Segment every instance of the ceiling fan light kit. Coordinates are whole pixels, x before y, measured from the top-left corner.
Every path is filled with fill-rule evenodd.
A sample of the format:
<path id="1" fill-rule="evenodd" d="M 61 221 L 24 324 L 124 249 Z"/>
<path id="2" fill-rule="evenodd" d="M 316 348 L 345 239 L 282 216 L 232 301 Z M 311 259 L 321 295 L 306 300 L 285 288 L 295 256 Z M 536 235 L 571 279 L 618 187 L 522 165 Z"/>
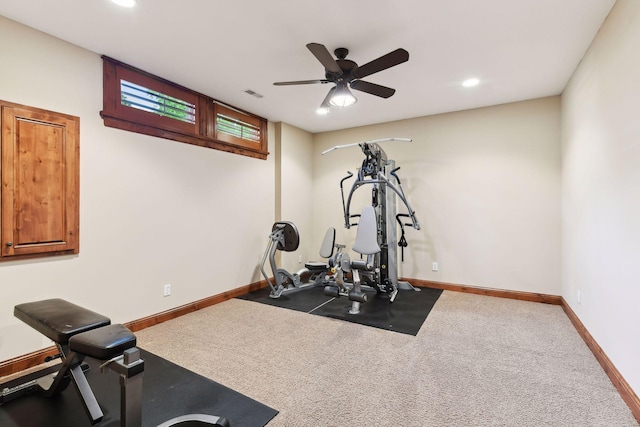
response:
<path id="1" fill-rule="evenodd" d="M 334 92 L 329 101 L 330 105 L 335 107 L 342 108 L 350 106 L 356 103 L 357 101 L 356 97 L 350 92 L 346 84 L 338 84 L 336 91 Z"/>
<path id="2" fill-rule="evenodd" d="M 385 99 L 390 97 L 395 93 L 395 89 L 368 82 L 361 79 L 372 74 L 379 72 L 405 62 L 409 60 L 409 53 L 403 49 L 397 49 L 359 67 L 354 61 L 346 59 L 349 51 L 345 48 L 338 48 L 334 50 L 335 60 L 324 45 L 316 43 L 310 43 L 306 46 L 325 68 L 325 79 L 279 82 L 273 84 L 278 86 L 291 85 L 335 83 L 335 86 L 331 88 L 317 112 L 321 114 L 327 114 L 329 107 L 335 107 L 342 108 L 350 106 L 358 101 L 349 89 L 365 92 Z"/>

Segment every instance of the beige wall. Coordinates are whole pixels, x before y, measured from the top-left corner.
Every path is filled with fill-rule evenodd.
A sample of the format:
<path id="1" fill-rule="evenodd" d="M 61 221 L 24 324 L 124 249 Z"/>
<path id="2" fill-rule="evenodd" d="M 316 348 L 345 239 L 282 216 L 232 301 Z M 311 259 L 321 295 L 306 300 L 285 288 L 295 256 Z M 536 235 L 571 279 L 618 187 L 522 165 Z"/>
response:
<path id="1" fill-rule="evenodd" d="M 316 258 L 319 247 L 315 248 L 312 236 L 311 210 L 312 202 L 312 174 L 313 136 L 308 132 L 284 123 L 278 123 L 280 137 L 279 142 L 281 148 L 277 151 L 279 158 L 279 179 L 276 191 L 280 196 L 278 205 L 279 213 L 278 220 L 294 222 L 300 235 L 300 247 L 294 252 L 287 252 L 281 253 L 280 266 L 290 272 L 295 273 L 304 267 L 304 262 Z"/>
<path id="2" fill-rule="evenodd" d="M 102 105 L 102 61 L 100 56 L 0 17 L 0 99 L 80 116 L 80 255 L 25 261 L 0 263 L 0 361 L 28 353 L 52 344 L 12 316 L 14 304 L 45 298 L 61 297 L 109 316 L 115 322 L 131 321 L 260 280 L 258 266 L 274 216 L 274 155 L 264 161 L 104 127 L 99 115 Z M 172 296 L 163 298 L 161 289 L 166 282 L 172 284 Z M 269 140 L 274 140 L 271 126 Z"/>
<path id="3" fill-rule="evenodd" d="M 398 173 L 408 198 L 421 224 L 421 231 L 407 228 L 406 235 L 409 245 L 405 252 L 405 262 L 399 266 L 400 276 L 468 285 L 560 295 L 560 195 L 559 96 L 504 105 L 388 123 L 314 135 L 314 234 L 318 243 L 328 224 L 338 228 L 338 239 L 350 247 L 355 237 L 354 230 L 344 230 L 339 185 L 347 170 L 354 172 L 365 157 L 358 147 L 338 150 L 322 156 L 321 152 L 333 146 L 389 137 L 409 137 L 413 142 L 391 142 L 381 144 L 384 150 L 401 168 Z M 359 201 L 352 204 L 353 214 L 370 201 L 370 188 L 362 187 Z M 439 272 L 431 272 L 432 262 L 439 262 Z"/>
<path id="4" fill-rule="evenodd" d="M 640 91 L 637 80 L 640 74 L 640 3 L 636 0 L 618 0 L 562 96 L 563 198 L 563 296 L 604 351 L 634 390 L 640 395 L 640 371 L 637 364 L 640 359 L 640 341 L 636 338 L 640 326 L 640 279 Z"/>

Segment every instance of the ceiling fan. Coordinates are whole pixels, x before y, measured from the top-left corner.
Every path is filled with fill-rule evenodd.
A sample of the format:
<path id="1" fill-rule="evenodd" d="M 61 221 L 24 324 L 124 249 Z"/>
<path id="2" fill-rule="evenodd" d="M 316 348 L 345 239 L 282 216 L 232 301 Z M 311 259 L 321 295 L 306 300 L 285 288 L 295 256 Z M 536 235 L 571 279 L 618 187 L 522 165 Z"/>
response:
<path id="1" fill-rule="evenodd" d="M 337 48 L 334 52 L 337 59 L 333 58 L 325 46 L 318 43 L 310 43 L 305 45 L 325 68 L 325 79 L 281 82 L 273 83 L 278 86 L 291 85 L 335 83 L 322 103 L 320 108 L 328 111 L 329 106 L 344 107 L 349 106 L 356 102 L 356 98 L 350 93 L 349 88 L 364 92 L 384 98 L 389 98 L 395 93 L 395 89 L 361 80 L 363 78 L 405 62 L 409 60 L 409 53 L 404 49 L 400 48 L 358 67 L 354 61 L 346 59 L 349 51 L 345 48 Z"/>

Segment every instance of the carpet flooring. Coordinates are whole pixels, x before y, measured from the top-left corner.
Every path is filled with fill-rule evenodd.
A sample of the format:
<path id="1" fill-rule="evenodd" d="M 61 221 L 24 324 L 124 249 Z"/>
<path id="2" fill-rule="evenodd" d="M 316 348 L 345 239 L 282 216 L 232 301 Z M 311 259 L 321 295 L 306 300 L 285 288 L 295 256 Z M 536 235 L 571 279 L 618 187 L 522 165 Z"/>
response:
<path id="1" fill-rule="evenodd" d="M 415 336 L 234 298 L 137 332 L 141 346 L 189 369 L 236 390 L 279 411 L 266 427 L 330 426 L 335 427 L 542 427 L 639 427 L 633 415 L 560 306 L 444 291 Z"/>

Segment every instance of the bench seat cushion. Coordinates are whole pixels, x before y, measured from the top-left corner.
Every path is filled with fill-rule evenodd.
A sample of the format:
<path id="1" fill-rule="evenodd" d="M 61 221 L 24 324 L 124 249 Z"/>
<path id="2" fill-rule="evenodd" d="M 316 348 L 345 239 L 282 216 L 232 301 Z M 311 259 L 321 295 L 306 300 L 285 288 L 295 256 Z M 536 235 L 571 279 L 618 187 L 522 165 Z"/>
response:
<path id="1" fill-rule="evenodd" d="M 14 315 L 19 319 L 54 341 L 65 346 L 71 336 L 93 329 L 105 326 L 111 324 L 110 319 L 99 314 L 61 299 L 49 299 L 45 300 L 16 305 L 14 309 Z"/>
<path id="2" fill-rule="evenodd" d="M 107 360 L 120 355 L 126 350 L 136 345 L 136 337 L 129 329 L 120 324 L 114 324 L 85 332 L 72 336 L 69 341 L 69 346 L 70 350 L 94 358 L 102 360 Z"/>

